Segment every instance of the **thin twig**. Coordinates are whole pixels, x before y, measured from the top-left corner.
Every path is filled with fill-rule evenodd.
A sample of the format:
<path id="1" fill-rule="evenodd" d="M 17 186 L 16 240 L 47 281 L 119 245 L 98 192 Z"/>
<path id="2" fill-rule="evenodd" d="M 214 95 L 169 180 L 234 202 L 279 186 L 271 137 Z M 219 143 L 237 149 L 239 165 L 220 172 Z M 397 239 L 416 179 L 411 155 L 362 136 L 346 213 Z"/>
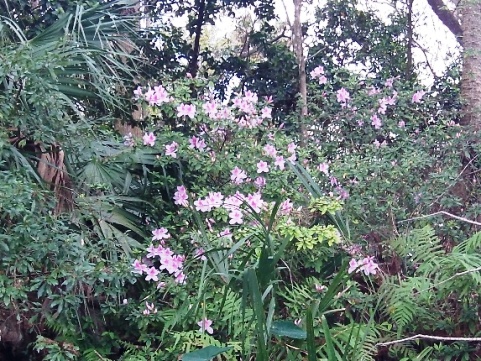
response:
<path id="1" fill-rule="evenodd" d="M 457 216 L 448 212 L 444 211 L 441 211 L 422 216 L 411 218 L 397 222 L 400 223 L 407 222 L 409 221 L 427 218 L 442 214 L 461 221 L 471 224 L 479 226 L 481 226 L 481 223 L 474 221 L 468 219 L 463 217 Z"/>
<path id="2" fill-rule="evenodd" d="M 451 337 L 435 336 L 420 334 L 418 334 L 413 336 L 397 340 L 386 342 L 378 343 L 375 345 L 379 347 L 386 346 L 401 343 L 418 339 L 425 339 L 441 341 L 456 341 L 477 342 L 481 342 L 481 337 Z"/>

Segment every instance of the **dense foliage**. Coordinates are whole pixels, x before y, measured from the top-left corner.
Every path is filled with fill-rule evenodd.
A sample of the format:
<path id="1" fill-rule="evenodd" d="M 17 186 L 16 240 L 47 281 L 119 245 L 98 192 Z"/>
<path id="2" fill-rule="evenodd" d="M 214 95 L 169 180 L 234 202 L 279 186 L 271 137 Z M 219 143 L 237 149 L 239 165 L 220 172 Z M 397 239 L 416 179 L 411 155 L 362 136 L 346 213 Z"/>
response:
<path id="1" fill-rule="evenodd" d="M 12 17 L 0 17 L 0 253 L 0 360 L 269 360 L 471 360 L 481 354 L 473 341 L 479 341 L 480 238 L 475 219 L 478 213 L 476 136 L 459 125 L 458 75 L 454 66 L 428 90 L 406 71 L 406 23 L 401 12 L 387 26 L 372 12 L 359 11 L 353 4 L 335 0 L 317 11 L 317 20 L 329 26 L 315 28 L 317 39 L 308 59 L 308 116 L 299 116 L 296 59 L 282 37 L 275 40 L 271 2 L 218 2 L 186 3 L 144 10 L 161 20 L 169 10 L 190 15 L 187 29 L 195 37 L 193 46 L 171 22 L 139 30 L 136 4 L 117 2 L 79 4 L 41 1 L 38 9 L 22 2 L 12 2 Z M 222 4 L 231 10 L 258 4 L 261 30 L 250 34 L 259 56 L 247 59 L 235 54 L 219 60 L 195 46 L 201 26 L 215 20 Z M 460 177 L 460 169 L 471 169 L 470 177 Z"/>

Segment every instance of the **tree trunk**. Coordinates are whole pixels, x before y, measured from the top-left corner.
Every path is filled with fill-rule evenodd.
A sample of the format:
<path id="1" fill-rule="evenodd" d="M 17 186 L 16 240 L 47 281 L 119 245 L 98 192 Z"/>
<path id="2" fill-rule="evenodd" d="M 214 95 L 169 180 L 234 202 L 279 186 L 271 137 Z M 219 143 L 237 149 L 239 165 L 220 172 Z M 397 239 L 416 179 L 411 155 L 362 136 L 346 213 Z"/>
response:
<path id="1" fill-rule="evenodd" d="M 481 128 L 481 33 L 481 0 L 464 0 L 461 6 L 461 11 L 462 21 L 461 25 L 463 36 L 463 45 L 464 49 L 463 56 L 463 63 L 461 87 L 461 96 L 464 103 L 462 119 L 461 124 L 471 127 L 478 132 Z"/>
<path id="2" fill-rule="evenodd" d="M 202 29 L 204 22 L 205 10 L 206 4 L 205 0 L 200 0 L 199 4 L 196 1 L 196 7 L 198 8 L 198 12 L 195 27 L 195 36 L 194 40 L 193 49 L 189 61 L 188 70 L 192 77 L 196 78 L 199 67 L 198 63 L 200 51 L 200 40 L 202 33 Z"/>

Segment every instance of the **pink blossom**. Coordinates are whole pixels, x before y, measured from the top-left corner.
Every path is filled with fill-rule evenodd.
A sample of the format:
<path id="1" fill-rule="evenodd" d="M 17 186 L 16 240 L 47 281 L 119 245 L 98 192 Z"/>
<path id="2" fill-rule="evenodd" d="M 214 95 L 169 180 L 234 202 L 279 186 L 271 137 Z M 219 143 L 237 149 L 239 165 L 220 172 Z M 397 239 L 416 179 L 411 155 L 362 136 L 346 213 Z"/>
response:
<path id="1" fill-rule="evenodd" d="M 271 112 L 272 114 L 272 108 L 268 107 L 264 107 L 261 111 L 261 118 L 272 118 Z"/>
<path id="2" fill-rule="evenodd" d="M 244 181 L 247 177 L 247 175 L 245 171 L 236 166 L 231 172 L 231 181 L 235 183 L 236 184 L 240 184 L 244 182 Z"/>
<path id="3" fill-rule="evenodd" d="M 258 188 L 260 189 L 261 188 L 265 187 L 266 183 L 266 179 L 263 177 L 257 177 L 254 181 L 254 185 Z"/>
<path id="4" fill-rule="evenodd" d="M 185 186 L 177 186 L 177 190 L 174 194 L 174 204 L 184 206 L 184 207 L 188 206 L 188 197 L 187 192 Z"/>
<path id="5" fill-rule="evenodd" d="M 197 149 L 201 151 L 204 149 L 205 149 L 206 145 L 205 141 L 201 138 L 195 137 L 197 136 L 192 136 L 189 140 L 190 146 L 189 144 L 189 148 L 193 149 Z"/>
<path id="6" fill-rule="evenodd" d="M 148 254 L 145 256 L 148 258 L 158 257 L 162 257 L 162 256 L 164 252 L 164 248 L 160 245 L 156 247 L 155 247 L 151 244 L 147 249 Z"/>
<path id="7" fill-rule="evenodd" d="M 248 102 L 255 103 L 258 101 L 258 97 L 256 93 L 248 90 L 249 91 L 246 91 L 244 95 L 244 99 Z"/>
<path id="8" fill-rule="evenodd" d="M 161 240 L 170 238 L 170 235 L 167 229 L 163 227 L 162 228 L 156 229 L 152 231 L 152 236 L 153 234 L 152 240 Z"/>
<path id="9" fill-rule="evenodd" d="M 207 200 L 199 199 L 193 202 L 195 206 L 197 211 L 204 212 L 208 212 L 212 210 L 212 208 L 211 204 Z"/>
<path id="10" fill-rule="evenodd" d="M 281 215 L 289 215 L 293 209 L 293 203 L 289 200 L 291 199 L 287 199 L 280 204 L 279 213 Z"/>
<path id="11" fill-rule="evenodd" d="M 380 129 L 382 125 L 381 119 L 376 115 L 378 114 L 374 114 L 371 116 L 372 124 L 375 129 Z"/>
<path id="12" fill-rule="evenodd" d="M 174 158 L 177 158 L 177 154 L 176 153 L 178 149 L 178 145 L 176 142 L 172 142 L 171 144 L 165 146 L 166 152 L 166 156 L 170 156 Z"/>
<path id="13" fill-rule="evenodd" d="M 276 148 L 272 145 L 270 144 L 268 144 L 264 146 L 263 150 L 265 154 L 271 157 L 276 157 L 277 152 Z"/>
<path id="14" fill-rule="evenodd" d="M 297 157 L 295 153 L 294 153 L 289 157 L 286 159 L 293 164 L 294 164 L 294 163 L 297 159 Z"/>
<path id="15" fill-rule="evenodd" d="M 145 272 L 147 272 L 147 265 L 146 265 L 139 260 L 135 260 L 132 264 L 132 267 L 135 269 L 131 272 L 138 274 L 142 274 Z"/>
<path id="16" fill-rule="evenodd" d="M 324 68 L 321 66 L 317 66 L 315 69 L 310 72 L 310 76 L 314 79 L 320 78 L 324 73 Z"/>
<path id="17" fill-rule="evenodd" d="M 154 303 L 150 303 L 146 302 L 145 301 L 146 307 L 143 312 L 144 315 L 155 314 L 158 312 L 157 307 L 156 309 Z"/>
<path id="18" fill-rule="evenodd" d="M 349 92 L 344 88 L 342 88 L 337 91 L 337 101 L 340 103 L 346 103 L 350 98 Z"/>
<path id="19" fill-rule="evenodd" d="M 186 276 L 183 272 L 179 272 L 179 273 L 175 275 L 175 282 L 179 284 L 185 284 L 186 282 Z"/>
<path id="20" fill-rule="evenodd" d="M 323 285 L 315 284 L 315 288 L 316 292 L 320 293 L 326 291 L 327 289 L 327 287 Z"/>
<path id="21" fill-rule="evenodd" d="M 151 89 L 150 89 L 146 92 L 144 96 L 146 100 L 147 101 L 148 101 L 150 105 L 160 105 L 163 103 L 169 102 L 170 98 L 166 90 L 160 84 L 159 86 L 155 86 L 153 90 Z"/>
<path id="22" fill-rule="evenodd" d="M 319 77 L 318 80 L 318 81 L 320 85 L 328 83 L 327 82 L 327 77 L 323 75 Z"/>
<path id="23" fill-rule="evenodd" d="M 281 170 L 284 170 L 285 166 L 285 162 L 283 156 L 276 156 L 275 165 L 277 167 Z"/>
<path id="24" fill-rule="evenodd" d="M 238 209 L 242 204 L 244 199 L 245 199 L 244 195 L 238 192 L 235 193 L 237 194 L 228 197 L 225 199 L 223 207 L 227 210 L 231 210 Z"/>
<path id="25" fill-rule="evenodd" d="M 272 96 L 265 96 L 264 98 L 267 104 L 271 104 L 273 103 L 273 99 Z"/>
<path id="26" fill-rule="evenodd" d="M 158 281 L 158 276 L 156 276 L 160 273 L 155 267 L 151 267 L 146 271 L 146 275 L 145 280 L 147 281 L 152 280 L 156 282 Z"/>
<path id="27" fill-rule="evenodd" d="M 368 94 L 370 96 L 372 96 L 380 93 L 380 90 L 373 86 L 372 85 L 369 89 Z"/>
<path id="28" fill-rule="evenodd" d="M 151 133 L 145 133 L 143 137 L 143 143 L 144 145 L 148 145 L 152 147 L 155 145 L 156 137 L 153 132 L 149 132 Z"/>
<path id="29" fill-rule="evenodd" d="M 191 118 L 192 120 L 195 116 L 196 110 L 196 106 L 192 104 L 187 104 L 181 103 L 177 108 L 178 113 L 177 115 L 178 117 L 187 116 Z"/>
<path id="30" fill-rule="evenodd" d="M 207 332 L 209 334 L 213 334 L 213 329 L 211 326 L 213 322 L 210 320 L 206 318 L 203 318 L 202 320 L 197 323 L 197 324 L 200 328 L 199 331 L 203 333 L 203 332 Z"/>
<path id="31" fill-rule="evenodd" d="M 357 123 L 359 127 L 362 127 L 364 124 L 363 120 L 358 120 Z"/>
<path id="32" fill-rule="evenodd" d="M 384 84 L 387 87 L 391 88 L 393 85 L 394 78 L 390 78 L 386 80 Z"/>
<path id="33" fill-rule="evenodd" d="M 374 275 L 377 273 L 377 269 L 379 268 L 378 264 L 377 264 L 373 261 L 374 257 L 372 256 L 370 256 L 365 258 L 360 262 L 362 262 L 362 266 L 361 269 L 367 277 L 368 276 L 371 274 Z"/>
<path id="34" fill-rule="evenodd" d="M 133 92 L 136 99 L 140 98 L 142 96 L 143 92 L 142 88 L 143 87 L 139 86 L 133 91 L 135 92 Z"/>
<path id="35" fill-rule="evenodd" d="M 242 224 L 243 222 L 243 215 L 240 209 L 234 209 L 229 213 L 229 217 L 230 219 L 229 224 L 233 225 L 236 224 Z"/>
<path id="36" fill-rule="evenodd" d="M 262 199 L 260 193 L 256 193 L 252 194 L 248 194 L 248 195 L 245 199 L 246 203 L 257 213 L 260 213 L 263 208 L 265 207 L 265 203 Z"/>
<path id="37" fill-rule="evenodd" d="M 353 272 L 357 269 L 359 265 L 357 261 L 353 258 L 352 258 L 349 263 L 348 273 L 352 273 Z"/>
<path id="38" fill-rule="evenodd" d="M 318 166 L 318 170 L 323 173 L 327 175 L 329 174 L 329 166 L 326 162 L 322 163 Z"/>
<path id="39" fill-rule="evenodd" d="M 268 163 L 264 161 L 259 161 L 257 164 L 257 173 L 264 173 L 262 172 L 268 173 L 269 171 Z"/>
<path id="40" fill-rule="evenodd" d="M 297 147 L 298 146 L 294 143 L 292 141 L 289 145 L 288 143 L 288 153 L 295 153 L 295 151 Z"/>
<path id="41" fill-rule="evenodd" d="M 222 206 L 224 197 L 220 192 L 209 192 L 208 197 L 207 195 L 206 200 L 209 204 L 211 208 L 217 208 L 221 206 Z"/>
<path id="42" fill-rule="evenodd" d="M 203 248 L 198 248 L 197 250 L 196 248 L 195 255 L 196 257 L 203 261 L 207 260 L 206 255 L 205 257 L 205 252 Z"/>
<path id="43" fill-rule="evenodd" d="M 401 121 L 398 122 L 398 127 L 400 128 L 404 128 L 405 126 L 405 122 L 401 120 Z"/>
<path id="44" fill-rule="evenodd" d="M 425 94 L 425 91 L 422 90 L 418 90 L 420 91 L 415 92 L 412 97 L 412 103 L 420 103 L 421 101 L 421 100 Z"/>
<path id="45" fill-rule="evenodd" d="M 204 112 L 211 118 L 215 119 L 217 111 L 217 104 L 213 101 L 209 101 L 211 102 L 206 102 L 203 106 Z"/>

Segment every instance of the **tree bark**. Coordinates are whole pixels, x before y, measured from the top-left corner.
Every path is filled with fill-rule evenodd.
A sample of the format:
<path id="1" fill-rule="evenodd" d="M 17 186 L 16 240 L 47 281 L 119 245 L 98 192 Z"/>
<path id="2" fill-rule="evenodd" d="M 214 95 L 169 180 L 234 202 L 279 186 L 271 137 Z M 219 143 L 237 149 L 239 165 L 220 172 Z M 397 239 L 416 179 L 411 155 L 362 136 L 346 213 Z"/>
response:
<path id="1" fill-rule="evenodd" d="M 200 0 L 196 7 L 198 8 L 198 12 L 195 27 L 195 36 L 194 41 L 193 48 L 189 62 L 188 69 L 191 76 L 195 78 L 197 74 L 199 66 L 198 67 L 198 62 L 200 51 L 200 40 L 202 33 L 202 28 L 204 20 L 206 3 L 204 2 L 207 0 Z"/>
<path id="2" fill-rule="evenodd" d="M 461 13 L 462 21 L 461 26 L 463 34 L 463 63 L 461 87 L 461 96 L 464 103 L 461 124 L 472 127 L 476 131 L 481 130 L 481 34 L 481 0 L 464 0 L 461 6 Z"/>
<path id="3" fill-rule="evenodd" d="M 462 30 L 461 26 L 459 22 L 453 13 L 453 12 L 448 9 L 442 0 L 427 0 L 428 3 L 441 22 L 455 35 L 458 41 L 462 44 Z"/>

